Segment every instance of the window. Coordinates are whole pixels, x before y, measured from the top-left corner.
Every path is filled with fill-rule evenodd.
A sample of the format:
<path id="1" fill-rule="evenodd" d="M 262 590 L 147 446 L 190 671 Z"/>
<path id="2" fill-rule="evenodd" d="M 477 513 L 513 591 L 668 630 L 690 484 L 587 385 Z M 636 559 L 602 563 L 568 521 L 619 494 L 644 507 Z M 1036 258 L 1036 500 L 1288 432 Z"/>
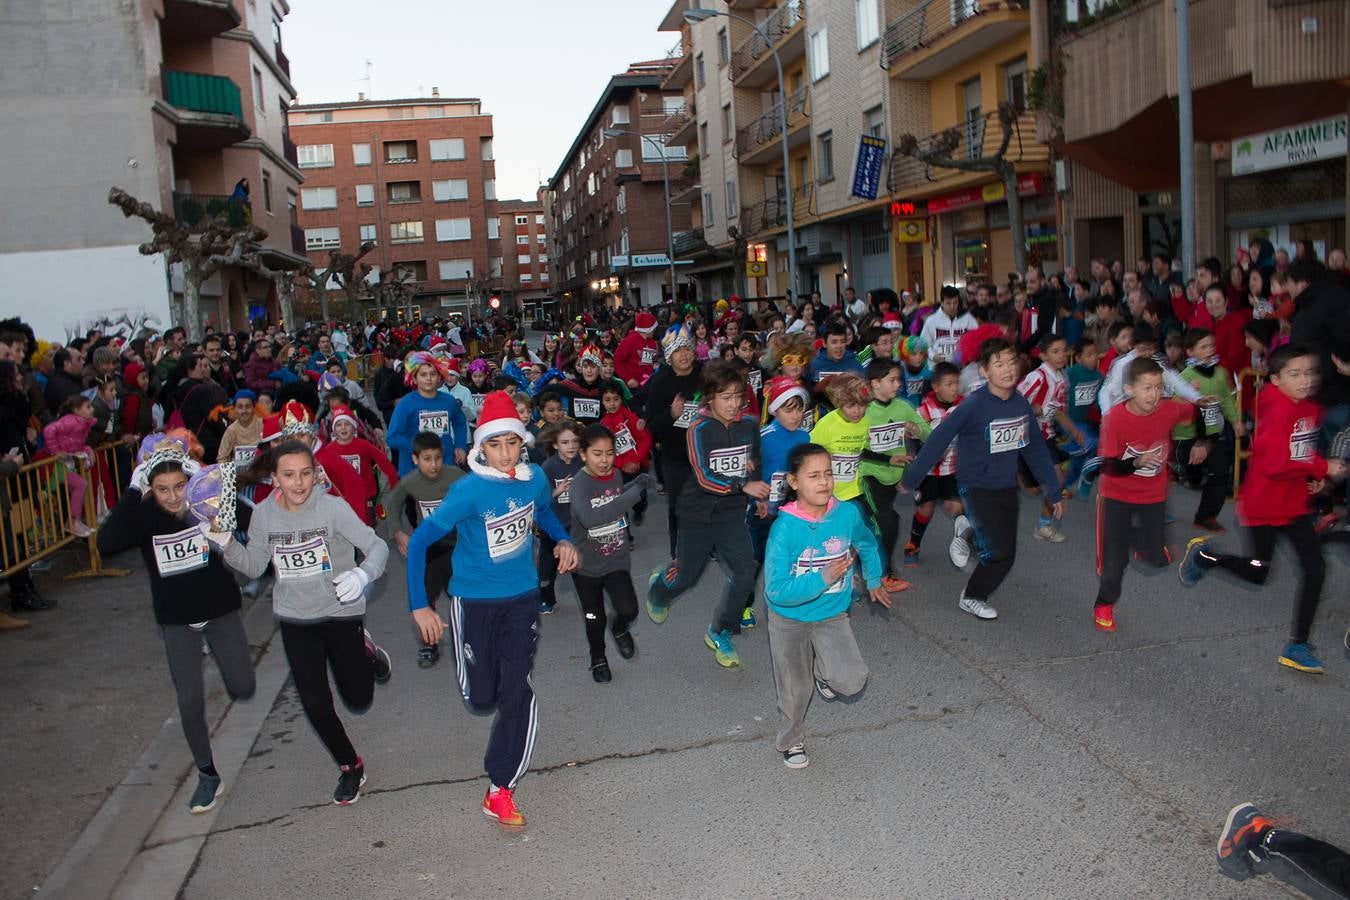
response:
<path id="1" fill-rule="evenodd" d="M 1026 111 L 1026 99 L 1028 78 L 1026 57 L 1021 57 L 1005 66 L 1005 85 L 1006 101 L 1013 105 L 1019 112 Z"/>
<path id="2" fill-rule="evenodd" d="M 540 274 L 540 282 L 545 283 L 549 282 L 550 278 L 549 274 L 546 270 Z"/>
<path id="3" fill-rule="evenodd" d="M 489 179 L 484 182 L 484 196 L 486 200 L 492 201 L 497 199 L 495 179 Z"/>
<path id="4" fill-rule="evenodd" d="M 687 148 L 683 146 L 668 146 L 652 141 L 644 141 L 642 157 L 643 161 L 661 161 L 663 158 L 670 161 L 685 160 L 687 156 Z"/>
<path id="5" fill-rule="evenodd" d="M 471 220 L 467 218 L 457 218 L 455 219 L 441 219 L 435 221 L 436 235 L 436 240 L 442 242 L 448 241 L 467 240 L 471 239 Z"/>
<path id="6" fill-rule="evenodd" d="M 519 279 L 521 283 L 530 283 L 533 281 L 533 277 L 532 273 L 525 272 L 527 273 L 520 273 Z"/>
<path id="7" fill-rule="evenodd" d="M 976 77 L 961 85 L 962 97 L 966 127 L 965 139 L 967 143 L 967 157 L 973 159 L 983 157 L 984 121 L 982 110 L 982 95 L 980 78 Z"/>
<path id="8" fill-rule="evenodd" d="M 503 262 L 503 257 L 489 257 L 489 278 L 502 278 Z"/>
<path id="9" fill-rule="evenodd" d="M 375 224 L 359 225 L 359 239 L 361 243 L 372 242 L 377 240 L 377 227 Z"/>
<path id="10" fill-rule="evenodd" d="M 626 212 L 626 191 L 625 186 L 620 186 L 617 194 L 615 203 L 617 212 L 622 213 Z"/>
<path id="11" fill-rule="evenodd" d="M 300 169 L 332 167 L 334 163 L 333 144 L 324 144 L 322 145 L 300 145 L 296 148 Z"/>
<path id="12" fill-rule="evenodd" d="M 388 142 L 384 143 L 386 163 L 393 164 L 416 162 L 416 143 L 412 141 L 402 141 L 398 142 Z"/>
<path id="13" fill-rule="evenodd" d="M 306 251 L 340 248 L 340 236 L 338 227 L 305 228 Z"/>
<path id="14" fill-rule="evenodd" d="M 699 147 L 700 155 L 705 157 L 709 155 L 708 127 L 706 122 L 699 123 Z"/>
<path id="15" fill-rule="evenodd" d="M 355 191 L 356 202 L 358 206 L 372 206 L 374 203 L 374 186 L 370 184 L 356 184 Z"/>
<path id="16" fill-rule="evenodd" d="M 264 208 L 266 212 L 272 213 L 272 177 L 269 171 L 264 169 L 262 172 L 262 184 Z"/>
<path id="17" fill-rule="evenodd" d="M 306 115 L 306 124 L 315 124 L 330 123 L 334 120 L 332 111 L 323 111 L 321 112 L 313 112 Z"/>
<path id="18" fill-rule="evenodd" d="M 468 199 L 468 183 L 467 179 L 432 180 L 434 202 L 439 202 Z"/>
<path id="19" fill-rule="evenodd" d="M 879 24 L 876 0 L 855 0 L 855 9 L 858 45 L 859 52 L 877 41 L 879 37 Z"/>
<path id="20" fill-rule="evenodd" d="M 530 244 L 530 238 L 528 234 L 521 234 L 516 237 L 517 244 L 520 245 L 525 246 Z"/>
<path id="21" fill-rule="evenodd" d="M 493 137 L 480 138 L 480 158 L 484 161 L 494 161 Z"/>
<path id="22" fill-rule="evenodd" d="M 820 182 L 827 182 L 834 179 L 833 152 L 833 144 L 832 131 L 825 131 L 817 137 L 818 149 L 817 158 Z"/>
<path id="23" fill-rule="evenodd" d="M 395 263 L 392 267 L 393 276 L 400 281 L 412 281 L 421 282 L 426 280 L 427 270 L 425 261 L 407 261 Z"/>
<path id="24" fill-rule="evenodd" d="M 547 263 L 549 258 L 547 252 L 540 251 L 537 256 L 538 262 L 543 263 Z"/>
<path id="25" fill-rule="evenodd" d="M 542 245 L 546 243 L 546 235 L 543 233 L 539 233 L 537 236 L 537 242 Z"/>
<path id="26" fill-rule="evenodd" d="M 712 192 L 704 192 L 702 199 L 702 206 L 703 224 L 705 228 L 710 227 L 714 224 Z"/>
<path id="27" fill-rule="evenodd" d="M 724 143 L 734 138 L 734 126 L 730 104 L 728 103 L 722 107 L 722 121 L 723 137 Z"/>
<path id="28" fill-rule="evenodd" d="M 880 104 L 864 112 L 866 134 L 876 137 L 884 137 L 885 127 L 883 109 Z"/>
<path id="29" fill-rule="evenodd" d="M 256 67 L 252 67 L 253 84 L 253 88 L 255 96 L 255 104 L 260 113 L 265 113 L 264 102 L 265 104 L 263 81 L 261 71 Z"/>
<path id="30" fill-rule="evenodd" d="M 390 224 L 390 243 L 408 243 L 421 242 L 423 238 L 423 221 L 409 221 L 407 222 L 395 222 Z"/>
<path id="31" fill-rule="evenodd" d="M 392 120 L 409 118 L 413 117 L 413 110 L 403 107 L 394 107 L 387 110 L 387 117 Z"/>
<path id="32" fill-rule="evenodd" d="M 463 138 L 450 138 L 446 139 L 434 139 L 430 141 L 430 155 L 432 161 L 438 161 L 461 160 L 465 159 L 465 144 Z"/>
<path id="33" fill-rule="evenodd" d="M 445 106 L 431 106 L 427 108 L 427 117 L 434 118 L 440 118 L 445 116 Z"/>
<path id="34" fill-rule="evenodd" d="M 489 239 L 500 239 L 500 222 L 496 217 L 492 217 L 487 220 L 487 235 Z"/>
<path id="35" fill-rule="evenodd" d="M 517 226 L 528 226 L 528 216 L 524 215 L 516 215 L 514 221 Z"/>
<path id="36" fill-rule="evenodd" d="M 517 258 L 518 265 L 524 266 L 530 264 L 531 260 L 531 256 L 528 254 L 520 254 Z"/>
<path id="37" fill-rule="evenodd" d="M 537 214 L 535 217 L 535 221 L 536 225 L 543 226 L 545 223 L 545 217 L 541 214 Z"/>
<path id="38" fill-rule="evenodd" d="M 473 269 L 473 259 L 455 259 L 439 261 L 438 266 L 440 279 L 445 281 L 462 280 L 472 277 Z"/>
<path id="39" fill-rule="evenodd" d="M 809 48 L 810 76 L 813 83 L 827 76 L 830 70 L 827 27 L 822 27 L 810 35 Z"/>
<path id="40" fill-rule="evenodd" d="M 618 149 L 615 154 L 615 167 L 618 169 L 631 168 L 633 165 L 633 154 L 631 149 Z"/>
<path id="41" fill-rule="evenodd" d="M 726 189 L 726 213 L 729 220 L 739 213 L 739 206 L 737 200 L 737 185 L 735 179 L 726 181 L 725 185 Z"/>
<path id="42" fill-rule="evenodd" d="M 293 190 L 287 189 L 287 212 L 290 225 L 298 225 L 298 214 L 297 210 L 298 204 L 298 198 L 296 194 Z"/>
<path id="43" fill-rule="evenodd" d="M 696 87 L 701 89 L 705 85 L 704 68 L 704 62 L 703 53 L 698 53 L 695 58 L 695 73 Z"/>
<path id="44" fill-rule="evenodd" d="M 402 181 L 400 182 L 392 182 L 387 185 L 387 201 L 391 204 L 397 204 L 417 202 L 421 201 L 420 182 L 414 181 Z"/>
<path id="45" fill-rule="evenodd" d="M 730 56 L 728 32 L 726 28 L 721 28 L 717 34 L 718 58 L 719 66 L 723 66 L 727 64 Z"/>
<path id="46" fill-rule="evenodd" d="M 352 144 L 353 165 L 358 166 L 366 166 L 372 164 L 371 144 L 367 143 Z"/>
<path id="47" fill-rule="evenodd" d="M 611 124 L 616 125 L 629 124 L 631 120 L 629 107 L 624 106 L 614 106 L 612 109 L 611 120 Z"/>
<path id="48" fill-rule="evenodd" d="M 312 210 L 333 209 L 337 207 L 337 187 L 309 187 L 301 189 L 301 196 L 303 208 L 308 211 Z"/>

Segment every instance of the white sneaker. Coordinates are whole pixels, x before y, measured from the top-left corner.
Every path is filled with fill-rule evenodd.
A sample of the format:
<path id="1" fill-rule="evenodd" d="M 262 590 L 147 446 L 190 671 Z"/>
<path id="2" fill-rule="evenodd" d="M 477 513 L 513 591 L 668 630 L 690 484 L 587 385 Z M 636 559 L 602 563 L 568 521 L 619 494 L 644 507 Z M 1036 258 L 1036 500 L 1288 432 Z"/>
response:
<path id="1" fill-rule="evenodd" d="M 989 620 L 996 619 L 998 615 L 994 607 L 984 601 L 977 599 L 968 598 L 962 593 L 959 602 L 959 609 L 978 618 Z"/>
<path id="2" fill-rule="evenodd" d="M 1036 528 L 1034 533 L 1034 537 L 1039 540 L 1043 540 L 1052 543 L 1063 543 L 1066 539 L 1064 534 L 1056 529 L 1052 522 L 1051 524 L 1041 525 Z"/>
<path id="3" fill-rule="evenodd" d="M 963 569 L 968 564 L 971 553 L 971 545 L 964 535 L 972 529 L 969 518 L 963 514 L 956 517 L 954 521 L 954 536 L 949 546 L 949 556 L 953 565 L 959 569 Z"/>

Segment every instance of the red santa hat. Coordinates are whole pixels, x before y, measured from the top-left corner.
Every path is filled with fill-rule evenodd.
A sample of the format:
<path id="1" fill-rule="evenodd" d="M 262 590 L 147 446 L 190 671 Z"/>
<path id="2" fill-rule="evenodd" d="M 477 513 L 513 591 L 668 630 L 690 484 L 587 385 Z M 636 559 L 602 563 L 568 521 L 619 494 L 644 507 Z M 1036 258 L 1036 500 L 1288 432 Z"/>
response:
<path id="1" fill-rule="evenodd" d="M 650 335 L 657 325 L 657 320 L 655 316 L 647 312 L 640 312 L 636 315 L 634 326 L 635 330 L 645 335 Z"/>
<path id="2" fill-rule="evenodd" d="M 801 399 L 804 407 L 809 404 L 809 392 L 794 379 L 787 376 L 778 376 L 770 380 L 768 388 L 768 410 L 771 415 L 794 397 Z"/>
<path id="3" fill-rule="evenodd" d="M 888 312 L 884 315 L 882 323 L 883 327 L 893 330 L 898 330 L 902 328 L 902 322 L 900 316 L 894 312 Z"/>
<path id="4" fill-rule="evenodd" d="M 344 405 L 338 405 L 332 406 L 330 426 L 334 426 L 339 422 L 344 420 L 350 423 L 354 429 L 357 427 L 358 423 L 356 418 L 350 408 Z"/>
<path id="5" fill-rule="evenodd" d="M 291 437 L 301 434 L 313 434 L 315 430 L 312 415 L 307 407 L 295 400 L 287 402 L 277 414 L 264 418 L 260 442 L 267 442 L 281 438 Z"/>
<path id="6" fill-rule="evenodd" d="M 503 391 L 494 391 L 485 395 L 479 411 L 474 433 L 474 452 L 480 451 L 482 443 L 491 438 L 507 434 L 516 434 L 527 444 L 533 444 L 533 438 L 520 419 L 511 395 Z"/>

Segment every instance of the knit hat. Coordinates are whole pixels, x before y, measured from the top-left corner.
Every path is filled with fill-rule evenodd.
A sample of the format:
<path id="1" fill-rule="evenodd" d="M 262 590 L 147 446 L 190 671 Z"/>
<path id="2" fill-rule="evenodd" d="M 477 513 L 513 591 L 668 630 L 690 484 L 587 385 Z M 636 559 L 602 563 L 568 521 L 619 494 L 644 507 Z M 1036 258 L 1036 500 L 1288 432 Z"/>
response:
<path id="1" fill-rule="evenodd" d="M 646 312 L 640 312 L 635 316 L 634 326 L 635 330 L 645 335 L 650 335 L 657 325 L 657 321 L 655 316 Z"/>
<path id="2" fill-rule="evenodd" d="M 141 373 L 146 371 L 145 366 L 139 363 L 132 363 L 127 365 L 123 371 L 123 380 L 128 385 L 135 385 L 138 378 Z"/>
<path id="3" fill-rule="evenodd" d="M 597 366 L 601 365 L 603 361 L 603 352 L 600 348 L 593 344 L 588 344 L 579 349 L 578 364 L 589 362 Z"/>
<path id="4" fill-rule="evenodd" d="M 256 392 L 249 389 L 241 389 L 237 391 L 232 399 L 232 403 L 237 403 L 240 399 L 245 399 L 255 403 L 258 398 Z"/>
<path id="5" fill-rule="evenodd" d="M 902 322 L 899 315 L 894 312 L 888 312 L 883 316 L 882 326 L 888 329 L 894 330 L 898 330 L 902 328 Z"/>
<path id="6" fill-rule="evenodd" d="M 768 410 L 771 414 L 775 412 L 794 397 L 801 398 L 804 407 L 809 404 L 809 393 L 796 380 L 786 376 L 777 376 L 769 381 L 768 390 Z"/>
<path id="7" fill-rule="evenodd" d="M 662 349 L 665 360 L 669 363 L 675 351 L 683 348 L 693 349 L 694 344 L 691 333 L 687 326 L 679 325 L 670 327 L 661 340 Z"/>
<path id="8" fill-rule="evenodd" d="M 105 345 L 99 347 L 93 351 L 92 360 L 95 365 L 103 365 L 115 363 L 117 360 L 117 354 L 113 349 Z"/>
<path id="9" fill-rule="evenodd" d="M 520 419 L 511 395 L 503 391 L 492 391 L 484 396 L 474 431 L 473 451 L 480 451 L 483 442 L 494 437 L 509 434 L 516 434 L 528 445 L 533 445 L 533 438 Z"/>
<path id="10" fill-rule="evenodd" d="M 334 405 L 331 410 L 331 418 L 330 427 L 335 425 L 341 421 L 346 421 L 350 423 L 354 429 L 358 426 L 358 422 L 351 409 L 344 405 Z"/>

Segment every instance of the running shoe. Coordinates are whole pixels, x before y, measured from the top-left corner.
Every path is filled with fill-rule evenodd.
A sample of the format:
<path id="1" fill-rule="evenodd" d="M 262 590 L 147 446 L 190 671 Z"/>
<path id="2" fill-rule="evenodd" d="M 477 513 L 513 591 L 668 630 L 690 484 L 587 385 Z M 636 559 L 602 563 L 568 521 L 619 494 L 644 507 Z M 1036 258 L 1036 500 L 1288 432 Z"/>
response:
<path id="1" fill-rule="evenodd" d="M 556 601 L 550 601 L 540 600 L 538 607 L 539 614 L 546 615 L 553 613 L 556 606 Z"/>
<path id="2" fill-rule="evenodd" d="M 419 668 L 429 668 L 434 666 L 438 662 L 440 654 L 440 648 L 438 644 L 435 645 L 425 645 L 418 650 L 417 664 Z"/>
<path id="3" fill-rule="evenodd" d="M 1340 517 L 1333 513 L 1329 513 L 1320 517 L 1316 522 L 1314 527 L 1316 532 L 1319 536 L 1324 537 L 1334 529 L 1340 522 Z"/>
<path id="4" fill-rule="evenodd" d="M 645 603 L 647 614 L 654 624 L 661 624 L 666 621 L 668 614 L 668 607 L 653 601 L 650 595 L 656 584 L 663 576 L 663 568 L 659 567 L 650 574 L 648 585 L 649 593 Z"/>
<path id="5" fill-rule="evenodd" d="M 799 769 L 807 767 L 809 763 L 809 758 L 802 744 L 797 744 L 782 753 L 784 765 L 792 769 Z"/>
<path id="6" fill-rule="evenodd" d="M 614 634 L 613 637 L 620 654 L 625 659 L 631 659 L 636 653 L 636 648 L 635 643 L 630 631 L 626 630 Z"/>
<path id="7" fill-rule="evenodd" d="M 1308 674 L 1324 674 L 1324 669 L 1320 661 L 1314 654 L 1310 645 L 1305 642 L 1289 642 L 1278 659 L 1280 664 Z"/>
<path id="8" fill-rule="evenodd" d="M 996 609 L 983 600 L 968 598 L 962 592 L 959 601 L 959 609 L 978 618 L 986 620 L 992 620 L 998 618 Z"/>
<path id="9" fill-rule="evenodd" d="M 1098 604 L 1094 606 L 1094 623 L 1097 630 L 1107 632 L 1115 632 L 1117 628 L 1116 622 L 1114 616 L 1114 604 Z"/>
<path id="10" fill-rule="evenodd" d="M 1273 823 L 1266 819 L 1253 804 L 1248 802 L 1233 807 L 1228 814 L 1217 844 L 1216 858 L 1220 872 L 1231 879 L 1239 881 L 1251 878 L 1253 873 L 1252 862 L 1260 860 L 1255 851 L 1259 848 L 1264 834 L 1273 828 Z"/>
<path id="11" fill-rule="evenodd" d="M 199 771 L 198 776 L 198 784 L 189 802 L 189 806 L 191 814 L 201 814 L 213 808 L 218 798 L 224 794 L 224 786 L 219 776 L 211 776 Z"/>
<path id="12" fill-rule="evenodd" d="M 1051 543 L 1062 543 L 1067 540 L 1066 536 L 1056 528 L 1052 521 L 1051 523 L 1039 524 L 1034 533 L 1034 537 L 1038 540 L 1042 540 Z"/>
<path id="13" fill-rule="evenodd" d="M 741 621 L 741 625 L 742 629 L 747 629 L 754 628 L 757 624 L 757 619 L 752 607 L 748 607 L 743 610 Z"/>
<path id="14" fill-rule="evenodd" d="M 897 593 L 906 591 L 913 587 L 912 583 L 904 579 L 894 576 L 884 576 L 881 583 L 883 588 L 889 593 Z"/>
<path id="15" fill-rule="evenodd" d="M 357 763 L 353 766 L 341 766 L 339 781 L 333 796 L 334 803 L 343 806 L 353 805 L 359 801 L 362 788 L 366 781 L 362 759 L 358 758 Z"/>
<path id="16" fill-rule="evenodd" d="M 377 684 L 385 684 L 390 680 L 392 673 L 392 662 L 388 653 L 376 644 L 368 630 L 363 629 L 366 653 L 371 660 L 374 670 L 374 679 Z"/>
<path id="17" fill-rule="evenodd" d="M 485 796 L 482 807 L 485 814 L 497 820 L 502 824 L 512 826 L 524 826 L 527 822 L 514 803 L 512 791 L 506 788 L 499 788 L 494 792 L 490 786 Z"/>
<path id="18" fill-rule="evenodd" d="M 910 542 L 904 549 L 904 554 L 903 563 L 905 567 L 917 567 L 919 564 L 919 548 Z"/>
<path id="19" fill-rule="evenodd" d="M 1196 527 L 1212 533 L 1222 533 L 1226 532 L 1226 528 L 1214 518 L 1210 517 L 1205 519 L 1195 519 L 1192 524 Z"/>
<path id="20" fill-rule="evenodd" d="M 949 547 L 949 556 L 953 565 L 962 570 L 968 563 L 971 553 L 971 548 L 969 540 L 966 535 L 973 530 L 969 518 L 963 514 L 957 516 L 954 522 L 954 535 Z"/>
<path id="21" fill-rule="evenodd" d="M 1199 554 L 1206 549 L 1211 539 L 1207 536 L 1200 536 L 1190 540 L 1187 544 L 1182 557 L 1178 565 L 1178 572 L 1181 582 L 1188 587 L 1193 586 L 1203 577 L 1205 569 L 1199 564 Z"/>
<path id="22" fill-rule="evenodd" d="M 838 696 L 823 679 L 816 677 L 814 680 L 816 690 L 823 700 L 831 702 L 837 700 Z"/>
<path id="23" fill-rule="evenodd" d="M 714 651 L 718 664 L 727 668 L 740 666 L 740 659 L 732 641 L 730 632 L 725 629 L 715 632 L 710 625 L 705 635 L 705 644 Z"/>
<path id="24" fill-rule="evenodd" d="M 602 657 L 600 659 L 591 663 L 590 669 L 593 679 L 597 683 L 608 683 L 612 681 L 612 674 L 606 658 Z"/>

